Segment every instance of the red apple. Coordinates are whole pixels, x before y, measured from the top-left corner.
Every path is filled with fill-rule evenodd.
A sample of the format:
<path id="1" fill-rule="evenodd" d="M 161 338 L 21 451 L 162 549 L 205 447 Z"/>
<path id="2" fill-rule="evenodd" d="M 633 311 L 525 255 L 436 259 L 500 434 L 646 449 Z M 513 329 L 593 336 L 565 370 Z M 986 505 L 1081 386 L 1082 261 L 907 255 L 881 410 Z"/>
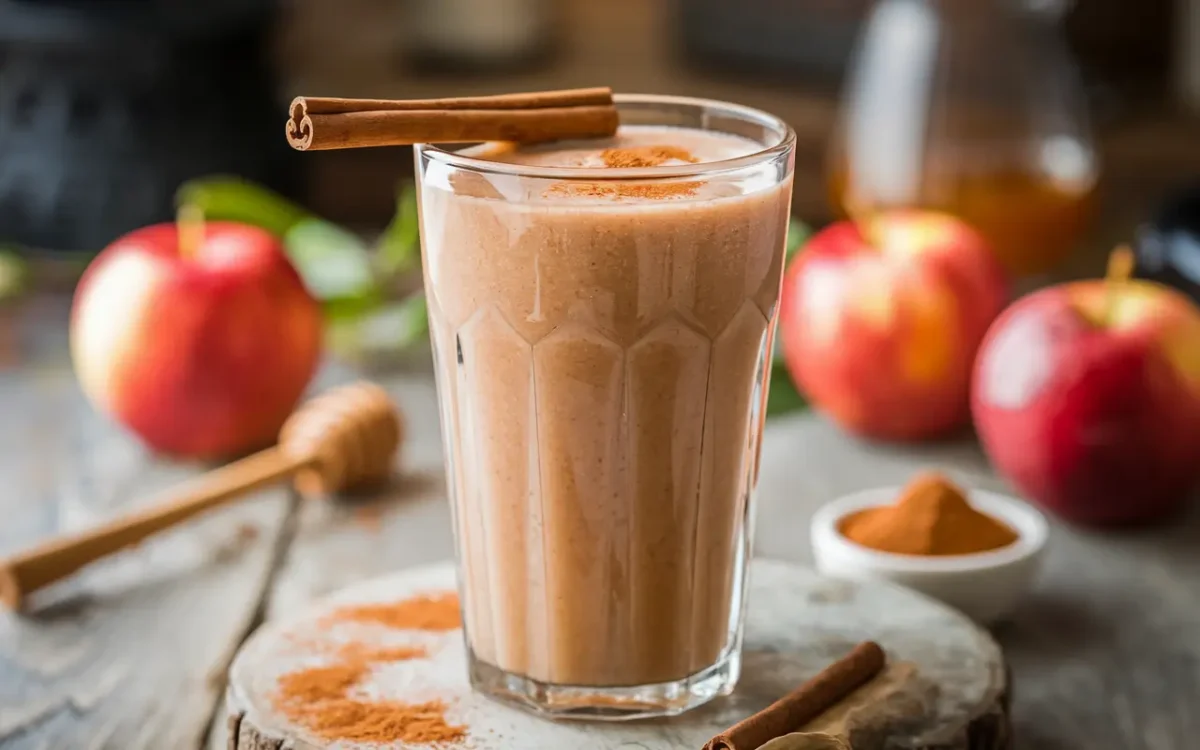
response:
<path id="1" fill-rule="evenodd" d="M 969 382 L 976 350 L 986 330 L 1008 299 L 1005 275 L 980 234 L 951 216 L 932 212 L 898 211 L 877 215 L 863 225 L 847 222 L 835 223 L 814 236 L 787 270 L 781 309 L 783 351 L 788 369 L 798 387 L 822 410 L 845 429 L 866 437 L 897 440 L 918 440 L 941 435 L 964 425 L 969 417 Z"/>
<path id="2" fill-rule="evenodd" d="M 974 381 L 973 412 L 979 436 L 994 466 L 1030 497 L 1069 520 L 1096 525 L 1148 521 L 1165 514 L 1182 502 L 1200 477 L 1200 311 L 1180 293 L 1150 282 L 1132 281 L 1116 284 L 1094 280 L 1049 287 L 1019 300 L 996 321 L 981 350 Z"/>
<path id="3" fill-rule="evenodd" d="M 321 312 L 275 237 L 257 227 L 215 221 L 198 228 L 193 248 L 181 253 L 181 233 L 173 223 L 149 226 L 118 239 L 95 258 L 76 289 L 71 322 L 71 348 L 75 368 L 83 389 L 94 404 L 139 435 L 153 449 L 184 457 L 211 458 L 228 456 L 271 443 L 315 373 L 322 339 Z"/>

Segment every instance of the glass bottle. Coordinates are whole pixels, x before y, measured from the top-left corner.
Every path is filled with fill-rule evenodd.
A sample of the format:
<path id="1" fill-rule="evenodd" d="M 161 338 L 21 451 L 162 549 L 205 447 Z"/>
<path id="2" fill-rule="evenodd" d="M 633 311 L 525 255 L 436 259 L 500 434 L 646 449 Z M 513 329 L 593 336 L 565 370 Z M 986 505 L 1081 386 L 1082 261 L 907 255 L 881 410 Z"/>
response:
<path id="1" fill-rule="evenodd" d="M 1087 226 L 1098 170 L 1080 82 L 1054 22 L 1062 16 L 1062 4 L 1050 0 L 881 0 L 867 21 L 848 79 L 841 118 L 831 144 L 828 186 L 834 208 L 847 214 L 897 207 L 918 207 L 949 212 L 971 223 L 989 239 L 998 258 L 1015 278 L 1051 271 L 1067 258 Z"/>

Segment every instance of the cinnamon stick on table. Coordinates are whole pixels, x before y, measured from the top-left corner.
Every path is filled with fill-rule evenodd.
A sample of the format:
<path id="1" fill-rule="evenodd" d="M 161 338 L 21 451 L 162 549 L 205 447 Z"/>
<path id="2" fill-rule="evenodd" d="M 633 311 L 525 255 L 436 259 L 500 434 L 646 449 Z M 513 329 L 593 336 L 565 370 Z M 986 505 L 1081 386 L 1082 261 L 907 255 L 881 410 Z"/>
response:
<path id="1" fill-rule="evenodd" d="M 882 648 L 874 642 L 868 641 L 858 645 L 846 656 L 832 664 L 809 681 L 763 710 L 728 729 L 707 742 L 704 750 L 755 750 L 770 740 L 795 731 L 841 701 L 851 693 L 877 676 L 885 666 L 886 658 Z"/>
<path id="2" fill-rule="evenodd" d="M 428 100 L 389 100 L 298 97 L 290 104 L 286 133 L 289 144 L 301 151 L 433 143 L 462 143 L 492 141 L 539 142 L 571 138 L 588 138 L 610 136 L 616 132 L 619 117 L 609 88 L 590 88 L 558 91 Z"/>

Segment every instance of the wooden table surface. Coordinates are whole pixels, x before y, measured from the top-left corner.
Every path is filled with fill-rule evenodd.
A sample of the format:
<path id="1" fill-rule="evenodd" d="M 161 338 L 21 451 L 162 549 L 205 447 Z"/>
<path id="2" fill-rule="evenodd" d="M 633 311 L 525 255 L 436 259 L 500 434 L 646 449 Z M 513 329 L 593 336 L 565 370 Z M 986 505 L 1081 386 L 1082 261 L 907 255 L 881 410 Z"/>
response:
<path id="1" fill-rule="evenodd" d="M 34 615 L 0 614 L 0 748 L 16 750 L 169 748 L 176 750 L 225 747 L 219 718 L 225 670 L 235 650 L 260 621 L 294 611 L 312 598 L 375 574 L 450 556 L 452 547 L 436 423 L 435 392 L 427 371 L 419 368 L 382 378 L 406 412 L 414 433 L 404 453 L 405 479 L 373 503 L 353 507 L 298 502 L 284 490 L 265 491 L 238 508 L 222 511 L 98 566 L 51 594 Z M 1200 508 L 1167 528 L 1107 536 L 1055 527 L 1045 570 L 1035 591 L 1012 621 L 995 630 L 1015 671 L 1015 716 L 1020 750 L 1195 750 L 1200 734 Z M 26 324 L 24 364 L 0 373 L 0 552 L 8 552 L 60 530 L 80 528 L 145 500 L 154 492 L 200 469 L 157 460 L 90 409 L 76 387 L 65 360 L 65 321 L 61 304 L 34 305 L 21 313 Z M 770 422 L 764 450 L 756 546 L 759 556 L 808 561 L 807 521 L 817 505 L 849 490 L 901 482 L 919 467 L 938 466 L 970 486 L 1000 488 L 974 444 L 966 441 L 905 450 L 866 445 L 844 437 L 816 416 L 801 414 Z M 322 385 L 351 375 L 330 367 Z"/>

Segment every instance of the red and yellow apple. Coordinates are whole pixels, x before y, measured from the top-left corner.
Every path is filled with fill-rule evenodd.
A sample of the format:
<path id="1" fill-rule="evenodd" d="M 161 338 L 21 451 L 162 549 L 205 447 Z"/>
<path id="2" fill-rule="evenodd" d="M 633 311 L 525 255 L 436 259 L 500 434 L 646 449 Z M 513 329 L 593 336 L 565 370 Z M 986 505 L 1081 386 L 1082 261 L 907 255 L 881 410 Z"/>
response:
<path id="1" fill-rule="evenodd" d="M 1002 269 L 977 231 L 949 215 L 915 210 L 880 213 L 863 222 L 837 222 L 812 237 L 786 273 L 781 310 L 781 332 L 786 365 L 795 382 L 821 410 L 848 431 L 867 437 L 892 440 L 917 440 L 939 436 L 964 425 L 969 417 L 969 384 L 976 350 L 988 327 L 1007 301 L 1007 284 Z"/>
<path id="2" fill-rule="evenodd" d="M 1091 524 L 1118 524 L 1154 520 L 1183 502 L 1200 477 L 1200 310 L 1175 290 L 1146 281 L 1110 282 L 1091 280 L 1045 288 L 1016 302 L 995 323 L 981 348 L 973 384 L 973 413 L 978 434 L 993 465 L 1029 497 L 1069 520 Z"/>
<path id="3" fill-rule="evenodd" d="M 181 229 L 170 223 L 143 228 L 120 238 L 96 257 L 83 276 L 75 294 L 70 330 L 72 357 L 81 386 L 92 403 L 140 436 L 150 447 L 169 454 L 197 458 L 225 457 L 270 443 L 301 396 L 317 368 L 322 338 L 321 311 L 275 237 L 256 227 L 232 223 L 199 224 L 181 249 Z"/>

